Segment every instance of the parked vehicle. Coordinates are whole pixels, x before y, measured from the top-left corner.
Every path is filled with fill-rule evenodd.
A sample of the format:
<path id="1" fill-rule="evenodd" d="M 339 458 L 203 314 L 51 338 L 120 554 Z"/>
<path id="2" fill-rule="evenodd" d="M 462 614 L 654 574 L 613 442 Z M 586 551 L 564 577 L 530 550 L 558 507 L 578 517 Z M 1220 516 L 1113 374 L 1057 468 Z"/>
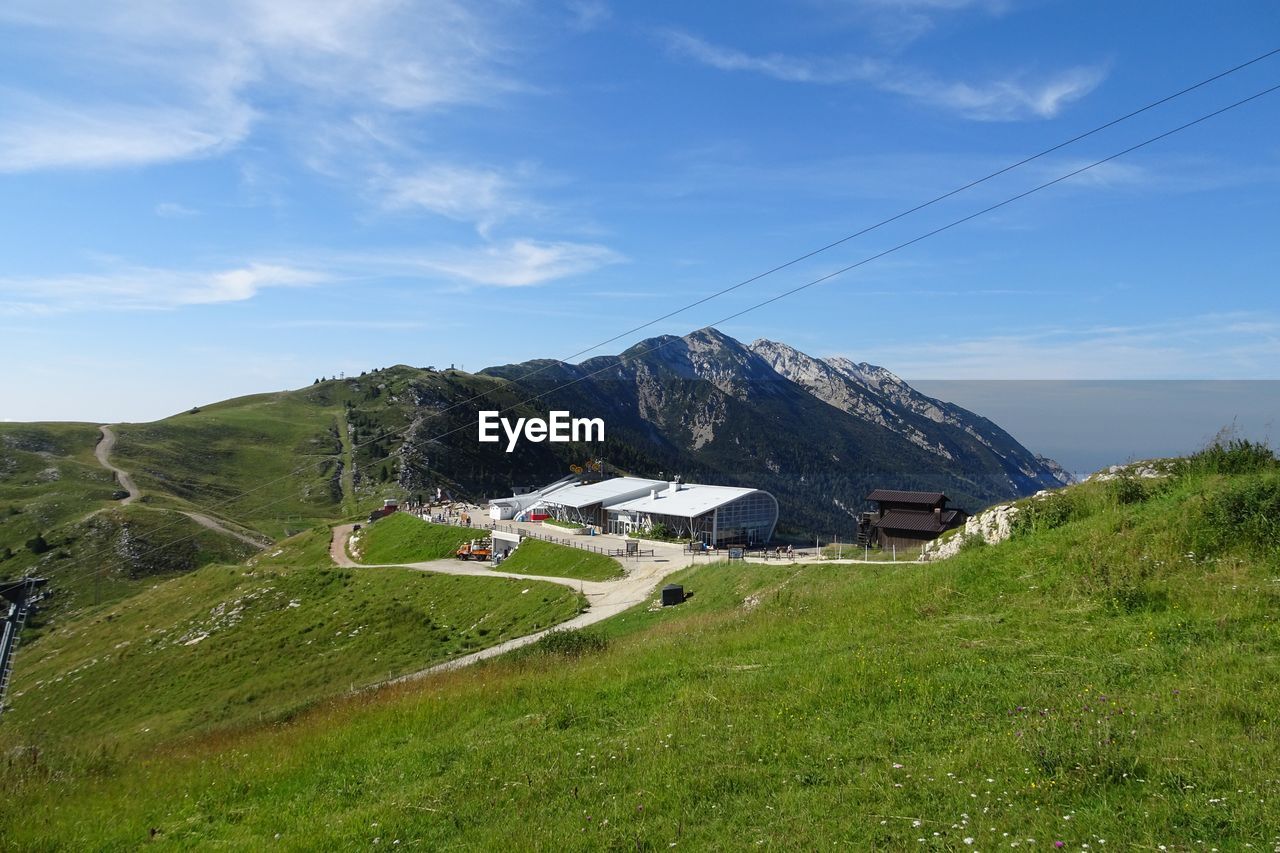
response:
<path id="1" fill-rule="evenodd" d="M 475 560 L 482 561 L 491 559 L 493 554 L 491 538 L 482 540 L 473 540 L 460 546 L 455 553 L 456 558 L 462 560 Z"/>

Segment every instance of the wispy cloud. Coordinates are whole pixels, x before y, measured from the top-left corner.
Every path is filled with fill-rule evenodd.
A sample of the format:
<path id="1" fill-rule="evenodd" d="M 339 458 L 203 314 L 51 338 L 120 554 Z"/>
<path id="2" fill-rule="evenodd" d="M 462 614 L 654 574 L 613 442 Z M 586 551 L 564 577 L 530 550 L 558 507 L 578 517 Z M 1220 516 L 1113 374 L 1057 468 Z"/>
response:
<path id="1" fill-rule="evenodd" d="M 938 106 L 975 120 L 1006 121 L 1033 118 L 1051 118 L 1057 115 L 1068 105 L 1091 93 L 1107 77 L 1104 66 L 1078 66 L 1038 77 L 1030 74 L 1019 74 L 1003 79 L 974 83 L 945 81 L 925 72 L 906 70 L 891 71 L 873 82 L 883 90 L 903 95 L 927 104 Z"/>
<path id="2" fill-rule="evenodd" d="M 1107 76 L 1104 66 L 1080 66 L 1045 75 L 1018 73 L 1000 79 L 977 82 L 946 81 L 928 72 L 873 58 L 848 56 L 808 58 L 779 53 L 753 54 L 712 43 L 688 33 L 676 31 L 666 33 L 666 43 L 673 53 L 722 71 L 758 73 L 784 82 L 830 85 L 865 85 L 978 120 L 997 121 L 1055 117 L 1065 106 L 1093 91 Z"/>
<path id="3" fill-rule="evenodd" d="M 825 4 L 832 13 L 847 15 L 868 28 L 883 41 L 893 45 L 905 44 L 925 36 L 936 28 L 940 18 L 975 11 L 994 16 L 1007 12 L 1014 4 L 1010 0 L 840 0 L 835 6 Z"/>
<path id="4" fill-rule="evenodd" d="M 584 274 L 626 260 L 623 256 L 606 246 L 571 242 L 543 242 L 521 239 L 486 245 L 472 249 L 447 248 L 438 251 L 388 257 L 382 260 L 410 269 L 445 276 L 455 281 L 477 285 L 505 287 L 523 287 L 543 284 L 553 280 Z"/>
<path id="5" fill-rule="evenodd" d="M 190 218 L 198 216 L 202 213 L 200 210 L 186 206 L 176 202 L 162 202 L 157 204 L 154 210 L 155 214 L 161 218 L 176 219 Z"/>
<path id="6" fill-rule="evenodd" d="M 203 271 L 195 271 L 142 267 L 131 267 L 100 273 L 56 276 L 0 278 L 0 313 L 23 315 L 51 314 L 65 311 L 156 310 L 198 305 L 245 301 L 270 288 L 311 286 L 333 280 L 330 273 L 288 265 L 255 262 L 232 268 Z"/>
<path id="7" fill-rule="evenodd" d="M 52 168 L 90 168 L 136 166 L 214 156 L 242 142 L 248 136 L 254 112 L 244 104 L 229 102 L 169 107 L 125 105 L 89 106 L 67 104 L 9 94 L 0 100 L 6 118 L 0 120 L 0 172 L 21 172 Z"/>
<path id="8" fill-rule="evenodd" d="M 0 8 L 0 24 L 11 28 L 9 38 L 40 29 L 58 32 L 61 54 L 48 57 L 85 83 L 81 100 L 51 98 L 34 91 L 0 90 L 0 169 L 9 172 L 68 167 L 124 167 L 211 156 L 241 144 L 253 130 L 259 102 L 279 103 L 282 96 L 301 108 L 412 111 L 477 101 L 522 87 L 505 65 L 509 52 L 486 21 L 455 0 L 389 0 L 308 2 L 304 0 L 236 0 L 222 4 L 173 4 L 139 0 L 102 4 L 49 3 L 43 0 L 14 0 Z"/>
<path id="9" fill-rule="evenodd" d="M 595 29 L 612 17 L 612 11 L 608 5 L 600 0 L 567 0 L 565 5 L 570 15 L 570 28 L 578 32 L 588 32 Z"/>
<path id="10" fill-rule="evenodd" d="M 720 70 L 754 72 L 786 82 L 830 84 L 869 82 L 882 76 L 886 72 L 885 65 L 866 58 L 847 57 L 832 59 L 808 59 L 777 53 L 754 55 L 735 49 L 713 44 L 697 36 L 682 31 L 670 31 L 665 34 L 667 45 L 674 53 Z"/>
<path id="11" fill-rule="evenodd" d="M 267 328 L 284 329 L 330 328 L 354 330 L 401 331 L 421 330 L 429 327 L 438 329 L 440 324 L 430 324 L 420 321 L 397 321 L 342 319 L 306 319 L 283 321 L 267 324 Z"/>
<path id="12" fill-rule="evenodd" d="M 421 209 L 458 221 L 473 223 L 481 234 L 487 235 L 500 221 L 535 210 L 536 205 L 520 194 L 509 177 L 494 169 L 484 169 L 445 164 L 436 164 L 401 173 L 382 168 L 370 183 L 384 206 L 392 210 Z"/>
<path id="13" fill-rule="evenodd" d="M 390 279 L 412 279 L 436 286 L 449 285 L 469 289 L 477 287 L 529 287 L 584 274 L 624 261 L 624 256 L 599 244 L 521 240 L 497 242 L 487 241 L 476 247 L 441 247 L 437 249 L 340 255 L 325 251 L 306 252 L 304 259 L 248 262 L 223 268 L 192 270 L 127 265 L 108 259 L 108 268 L 99 272 L 41 276 L 0 277 L 0 316 L 40 316 L 79 311 L 147 311 L 247 301 L 270 289 L 301 288 L 344 282 L 371 282 Z M 402 320 L 368 321 L 340 318 L 336 320 L 302 320 L 297 325 L 346 325 L 370 328 L 415 328 L 419 324 Z"/>

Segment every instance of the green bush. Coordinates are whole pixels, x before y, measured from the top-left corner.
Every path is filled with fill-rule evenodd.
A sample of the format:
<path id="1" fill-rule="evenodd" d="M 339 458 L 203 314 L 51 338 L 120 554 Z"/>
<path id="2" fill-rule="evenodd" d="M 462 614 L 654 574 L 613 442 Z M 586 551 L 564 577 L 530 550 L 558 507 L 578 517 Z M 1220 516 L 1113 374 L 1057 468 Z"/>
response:
<path id="1" fill-rule="evenodd" d="M 25 546 L 30 553 L 34 554 L 41 554 L 47 552 L 51 547 L 41 533 L 26 541 Z"/>
<path id="2" fill-rule="evenodd" d="M 609 639 L 604 635 L 595 631 L 579 630 L 553 630 L 546 634 L 530 647 L 531 652 L 541 654 L 572 658 L 580 658 L 590 654 L 601 653 L 609 647 Z"/>
<path id="3" fill-rule="evenodd" d="M 1126 474 L 1107 482 L 1106 491 L 1117 504 L 1124 505 L 1140 503 L 1144 501 L 1150 496 L 1151 492 L 1141 480 Z"/>
<path id="4" fill-rule="evenodd" d="M 1280 475 L 1271 474 L 1230 480 L 1223 487 L 1208 494 L 1200 505 L 1187 529 L 1187 546 L 1190 552 L 1204 556 L 1239 547 L 1251 553 L 1280 552 Z"/>
<path id="5" fill-rule="evenodd" d="M 1084 489 L 1076 488 L 1051 493 L 1044 497 L 1027 502 L 1015 517 L 1013 523 L 1013 531 L 1016 536 L 1059 528 L 1071 522 L 1090 517 L 1094 511 L 1089 493 Z"/>
<path id="6" fill-rule="evenodd" d="M 1267 444 L 1243 439 L 1224 439 L 1220 438 L 1204 449 L 1177 462 L 1174 469 L 1176 474 L 1182 477 L 1213 474 L 1226 475 L 1244 474 L 1277 468 L 1277 457 Z"/>

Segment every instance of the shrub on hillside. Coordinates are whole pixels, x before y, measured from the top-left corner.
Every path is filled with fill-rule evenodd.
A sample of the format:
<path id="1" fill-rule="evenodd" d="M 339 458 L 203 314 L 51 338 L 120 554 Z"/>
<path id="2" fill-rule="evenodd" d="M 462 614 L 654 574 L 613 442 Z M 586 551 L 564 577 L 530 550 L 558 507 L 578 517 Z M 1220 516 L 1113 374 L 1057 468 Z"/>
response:
<path id="1" fill-rule="evenodd" d="M 1177 462 L 1174 472 L 1181 477 L 1216 474 L 1223 475 L 1239 475 L 1277 468 L 1277 459 L 1273 450 L 1265 442 L 1255 442 L 1245 439 L 1220 437 L 1207 447 Z"/>
<path id="2" fill-rule="evenodd" d="M 1106 490 L 1108 494 L 1117 504 L 1124 505 L 1140 503 L 1146 500 L 1154 491 L 1154 487 L 1149 486 L 1143 481 L 1128 475 L 1121 475 L 1106 483 Z"/>
<path id="3" fill-rule="evenodd" d="M 1187 546 L 1190 552 L 1205 555 L 1218 553 L 1236 546 L 1258 554 L 1280 550 L 1280 476 L 1270 473 L 1229 480 L 1219 489 L 1206 496 L 1187 528 Z"/>
<path id="4" fill-rule="evenodd" d="M 530 647 L 533 652 L 542 654 L 573 658 L 578 658 L 605 651 L 609 645 L 608 637 L 596 632 L 583 630 L 553 630 L 545 635 Z"/>
<path id="5" fill-rule="evenodd" d="M 1074 521 L 1089 517 L 1095 510 L 1089 490 L 1076 487 L 1054 492 L 1043 497 L 1028 502 L 1022 506 L 1012 522 L 1014 535 L 1019 535 L 1055 529 Z"/>

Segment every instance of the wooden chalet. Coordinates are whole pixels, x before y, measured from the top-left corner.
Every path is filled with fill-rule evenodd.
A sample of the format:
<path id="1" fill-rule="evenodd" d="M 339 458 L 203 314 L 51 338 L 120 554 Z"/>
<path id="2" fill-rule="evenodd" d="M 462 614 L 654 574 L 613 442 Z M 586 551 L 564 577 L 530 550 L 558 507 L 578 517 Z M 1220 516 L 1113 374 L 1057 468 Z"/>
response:
<path id="1" fill-rule="evenodd" d="M 964 510 L 947 507 L 948 497 L 940 492 L 925 492 L 876 489 L 866 499 L 879 505 L 877 511 L 864 513 L 859 525 L 859 542 L 884 548 L 895 547 L 917 547 L 964 523 L 969 516 Z"/>

